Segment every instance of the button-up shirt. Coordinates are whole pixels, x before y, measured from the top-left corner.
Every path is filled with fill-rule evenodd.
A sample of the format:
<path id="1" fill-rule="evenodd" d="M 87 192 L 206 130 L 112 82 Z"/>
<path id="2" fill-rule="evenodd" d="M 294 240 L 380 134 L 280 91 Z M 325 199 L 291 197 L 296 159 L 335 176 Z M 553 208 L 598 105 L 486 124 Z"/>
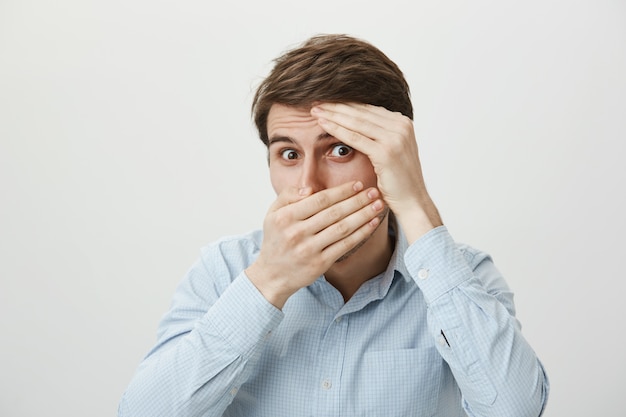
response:
<path id="1" fill-rule="evenodd" d="M 203 249 L 201 257 L 177 288 L 170 309 L 160 323 L 157 343 L 146 356 L 121 401 L 119 417 L 232 416 L 246 417 L 433 416 L 539 416 L 547 403 L 548 379 L 540 362 L 522 334 L 515 312 L 512 293 L 487 254 L 454 241 L 444 225 L 431 231 L 409 246 L 401 232 L 397 235 L 393 256 L 385 272 L 365 282 L 348 301 L 323 277 L 292 295 L 280 311 L 267 301 L 243 272 L 257 258 L 262 240 L 262 231 L 219 240 Z"/>

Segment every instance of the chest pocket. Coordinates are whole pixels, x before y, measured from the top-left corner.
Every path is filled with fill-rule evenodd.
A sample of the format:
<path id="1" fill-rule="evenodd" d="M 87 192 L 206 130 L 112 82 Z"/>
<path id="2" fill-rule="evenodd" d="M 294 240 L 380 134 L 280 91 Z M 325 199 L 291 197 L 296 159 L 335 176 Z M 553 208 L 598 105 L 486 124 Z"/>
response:
<path id="1" fill-rule="evenodd" d="M 434 347 L 432 348 L 393 350 L 368 352 L 364 355 L 362 365 L 356 374 L 357 378 L 356 384 L 357 390 L 354 406 L 355 415 L 373 417 L 379 416 L 390 417 L 400 416 L 405 417 L 420 416 L 429 417 L 435 413 L 443 369 L 442 364 L 443 360 Z"/>

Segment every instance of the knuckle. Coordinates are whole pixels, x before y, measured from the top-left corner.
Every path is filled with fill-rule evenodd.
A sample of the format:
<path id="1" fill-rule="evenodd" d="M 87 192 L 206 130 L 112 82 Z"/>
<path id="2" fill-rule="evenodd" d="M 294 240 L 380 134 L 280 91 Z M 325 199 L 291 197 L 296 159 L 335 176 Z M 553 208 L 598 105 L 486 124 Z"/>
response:
<path id="1" fill-rule="evenodd" d="M 296 236 L 293 232 L 289 231 L 285 231 L 284 234 L 284 242 L 290 247 L 297 247 L 297 244 L 298 240 Z"/>
<path id="2" fill-rule="evenodd" d="M 327 207 L 330 206 L 330 196 L 325 192 L 318 192 L 316 196 L 315 201 L 318 207 L 318 209 L 322 209 Z"/>
<path id="3" fill-rule="evenodd" d="M 293 245 L 297 245 L 302 239 L 303 235 L 303 231 L 301 228 L 297 227 L 291 227 L 286 229 L 285 230 L 285 238 L 288 243 Z"/>
<path id="4" fill-rule="evenodd" d="M 331 222 L 334 222 L 341 218 L 342 216 L 341 210 L 336 206 L 332 206 L 327 209 L 326 215 L 327 219 Z"/>
<path id="5" fill-rule="evenodd" d="M 311 245 L 305 242 L 300 242 L 300 243 L 294 246 L 294 253 L 297 258 L 302 259 L 306 259 L 310 258 L 312 254 L 311 251 Z"/>
<path id="6" fill-rule="evenodd" d="M 339 222 L 334 225 L 335 231 L 336 234 L 340 236 L 344 236 L 348 235 L 350 230 L 346 222 L 341 221 L 343 222 Z"/>
<path id="7" fill-rule="evenodd" d="M 350 138 L 351 142 L 355 142 L 357 143 L 362 140 L 362 137 L 359 133 L 355 132 L 350 132 Z"/>
<path id="8" fill-rule="evenodd" d="M 299 223 L 294 229 L 293 234 L 294 238 L 298 240 L 299 241 L 306 241 L 306 239 L 309 234 L 308 229 L 304 227 L 303 223 Z"/>
<path id="9" fill-rule="evenodd" d="M 293 223 L 292 222 L 293 215 L 290 210 L 282 210 L 278 212 L 277 212 L 275 216 L 274 217 L 274 222 L 278 228 L 286 228 L 289 224 Z"/>

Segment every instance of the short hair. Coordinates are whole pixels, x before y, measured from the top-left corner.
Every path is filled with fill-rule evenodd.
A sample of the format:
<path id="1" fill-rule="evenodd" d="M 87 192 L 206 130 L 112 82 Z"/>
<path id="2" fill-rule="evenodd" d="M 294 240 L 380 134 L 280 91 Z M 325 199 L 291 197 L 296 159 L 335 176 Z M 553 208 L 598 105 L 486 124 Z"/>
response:
<path id="1" fill-rule="evenodd" d="M 261 140 L 268 147 L 267 118 L 272 104 L 278 104 L 304 108 L 311 107 L 313 103 L 318 101 L 333 102 L 353 102 L 380 106 L 413 119 L 413 111 L 408 84 L 398 66 L 376 47 L 366 41 L 343 34 L 316 35 L 295 48 L 287 51 L 274 60 L 275 65 L 268 76 L 264 79 L 257 89 L 252 104 L 252 114 Z"/>

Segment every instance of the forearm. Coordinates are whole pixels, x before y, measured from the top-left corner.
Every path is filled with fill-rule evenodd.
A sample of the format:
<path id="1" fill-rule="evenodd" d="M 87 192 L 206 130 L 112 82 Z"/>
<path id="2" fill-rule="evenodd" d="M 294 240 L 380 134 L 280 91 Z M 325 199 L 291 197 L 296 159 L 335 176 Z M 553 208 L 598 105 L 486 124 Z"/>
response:
<path id="1" fill-rule="evenodd" d="M 534 352 L 522 335 L 513 317 L 509 316 L 502 305 L 474 284 L 468 283 L 453 289 L 431 305 L 428 316 L 429 330 L 433 336 L 444 337 L 444 343 L 438 343 L 437 348 L 450 367 L 471 413 L 477 416 L 519 416 L 538 417 L 543 406 L 545 394 L 544 373 Z"/>
<path id="2" fill-rule="evenodd" d="M 482 254 L 463 253 L 457 248 L 444 227 L 431 232 L 407 251 L 407 266 L 416 279 L 428 303 L 428 320 L 429 330 L 436 342 L 437 349 L 449 365 L 460 388 L 469 414 L 477 416 L 538 416 L 545 405 L 548 387 L 547 379 L 536 355 L 521 333 L 519 324 L 515 318 L 511 294 L 489 258 Z"/>
<path id="3" fill-rule="evenodd" d="M 392 209 L 399 224 L 404 232 L 409 245 L 413 243 L 433 229 L 443 225 L 443 223 L 437 208 L 425 190 L 420 193 L 418 197 L 408 198 L 401 202 L 397 202 Z"/>
<path id="4" fill-rule="evenodd" d="M 140 366 L 123 397 L 119 409 L 119 417 L 192 416 L 221 416 L 232 400 L 241 384 L 245 382 L 254 369 L 258 355 L 270 331 L 277 327 L 283 315 L 267 303 L 245 276 L 241 275 L 230 286 L 204 316 L 197 320 L 188 333 L 177 335 L 164 341 L 152 351 Z"/>

